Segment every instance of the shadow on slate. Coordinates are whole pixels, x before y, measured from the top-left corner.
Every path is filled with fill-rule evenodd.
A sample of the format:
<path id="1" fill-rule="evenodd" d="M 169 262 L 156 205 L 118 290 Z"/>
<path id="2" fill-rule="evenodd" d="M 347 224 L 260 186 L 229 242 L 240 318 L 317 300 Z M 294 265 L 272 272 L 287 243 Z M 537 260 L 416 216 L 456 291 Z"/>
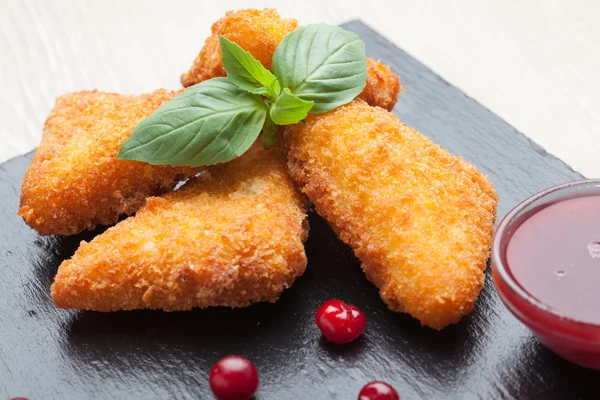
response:
<path id="1" fill-rule="evenodd" d="M 438 332 L 423 327 L 408 316 L 389 312 L 378 296 L 376 288 L 366 280 L 352 251 L 338 241 L 326 223 L 314 213 L 310 216 L 311 232 L 306 247 L 309 260 L 307 271 L 275 304 L 260 304 L 242 310 L 214 309 L 172 313 L 151 311 L 103 313 L 56 310 L 53 305 L 48 290 L 59 263 L 72 255 L 81 240 L 90 240 L 94 232 L 72 237 L 39 237 L 16 216 L 21 180 L 32 153 L 0 164 L 0 399 L 22 395 L 34 399 L 72 398 L 185 399 L 211 399 L 206 377 L 213 363 L 226 354 L 242 354 L 253 360 L 261 373 L 261 387 L 258 399 L 354 399 L 365 382 L 382 379 L 395 385 L 403 399 L 533 398 L 554 399 L 597 397 L 598 373 L 572 365 L 547 351 L 504 309 L 497 296 L 489 275 L 474 312 L 458 324 Z M 344 26 L 362 36 L 369 55 L 392 66 L 406 88 L 394 112 L 404 121 L 443 146 L 478 166 L 494 182 L 500 197 L 499 218 L 521 200 L 543 188 L 582 177 L 500 119 L 357 20 Z M 322 339 L 314 323 L 314 313 L 321 302 L 335 296 L 362 307 L 368 317 L 367 331 L 357 342 L 345 347 L 332 346 Z"/>

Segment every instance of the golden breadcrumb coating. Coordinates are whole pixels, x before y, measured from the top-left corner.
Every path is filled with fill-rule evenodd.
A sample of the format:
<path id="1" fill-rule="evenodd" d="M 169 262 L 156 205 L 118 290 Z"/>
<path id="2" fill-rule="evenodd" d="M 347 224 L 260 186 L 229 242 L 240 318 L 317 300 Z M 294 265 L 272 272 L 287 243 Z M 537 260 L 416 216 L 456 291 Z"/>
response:
<path id="1" fill-rule="evenodd" d="M 148 196 L 160 194 L 173 188 L 176 183 L 198 171 L 188 168 L 174 168 L 167 166 L 152 166 L 143 162 L 117 160 L 118 151 L 138 123 L 179 92 L 158 90 L 153 93 L 139 96 L 122 96 L 117 94 L 92 91 L 73 93 L 58 98 L 55 106 L 46 120 L 41 144 L 32 160 L 23 180 L 19 213 L 28 225 L 43 235 L 58 234 L 69 235 L 93 228 L 98 224 L 108 225 L 117 222 L 119 215 L 132 213 L 142 206 Z"/>
<path id="2" fill-rule="evenodd" d="M 185 88 L 211 78 L 227 76 L 221 61 L 221 52 L 219 39 L 221 35 L 236 43 L 249 52 L 267 68 L 271 70 L 271 61 L 274 52 L 285 35 L 298 27 L 296 19 L 283 19 L 274 9 L 243 9 L 235 11 L 228 11 L 224 17 L 213 24 L 211 36 L 207 38 L 201 51 L 188 72 L 184 73 L 181 77 L 181 83 Z M 397 101 L 398 93 L 404 90 L 400 84 L 399 78 L 386 66 L 369 58 L 367 85 L 359 96 L 372 105 L 378 106 L 391 110 Z"/>
<path id="3" fill-rule="evenodd" d="M 366 86 L 358 97 L 366 102 L 370 105 L 384 108 L 390 111 L 393 109 L 397 101 L 399 93 L 405 90 L 400 84 L 399 77 L 391 71 L 390 67 L 378 61 L 368 58 L 367 70 L 368 72 Z"/>
<path id="4" fill-rule="evenodd" d="M 140 309 L 188 310 L 194 307 L 222 306 L 241 307 L 260 301 L 273 301 L 303 273 L 307 263 L 303 243 L 308 235 L 304 199 L 287 174 L 286 161 L 280 146 L 264 151 L 258 143 L 242 156 L 228 163 L 212 167 L 198 177 L 193 178 L 180 189 L 160 197 L 151 197 L 137 214 L 119 223 L 88 243 L 83 242 L 73 257 L 60 265 L 51 292 L 57 307 L 105 311 Z"/>
<path id="5" fill-rule="evenodd" d="M 497 199 L 493 186 L 476 168 L 459 157 L 450 154 L 413 129 L 402 124 L 395 116 L 380 108 L 371 107 L 360 99 L 324 114 L 308 116 L 304 124 L 287 126 L 284 135 L 290 173 L 314 204 L 317 212 L 328 221 L 341 239 L 352 247 L 369 279 L 379 288 L 381 297 L 393 311 L 410 313 L 425 325 L 438 329 L 457 322 L 472 309 L 484 282 L 484 272 L 491 244 Z"/>
<path id="6" fill-rule="evenodd" d="M 216 77 L 227 76 L 221 61 L 220 35 L 236 43 L 245 50 L 249 52 L 270 71 L 273 54 L 284 36 L 298 27 L 296 19 L 284 19 L 273 9 L 243 9 L 234 11 L 228 11 L 225 16 L 214 23 L 211 28 L 212 35 L 207 38 L 202 49 L 189 71 L 181 76 L 181 81 L 184 87 L 192 86 L 202 81 Z"/>

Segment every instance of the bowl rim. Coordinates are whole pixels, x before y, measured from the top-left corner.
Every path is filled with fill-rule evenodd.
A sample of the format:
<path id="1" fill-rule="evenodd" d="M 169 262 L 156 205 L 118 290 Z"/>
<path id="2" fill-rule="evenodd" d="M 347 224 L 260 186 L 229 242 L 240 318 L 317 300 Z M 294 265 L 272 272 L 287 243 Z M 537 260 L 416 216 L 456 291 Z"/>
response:
<path id="1" fill-rule="evenodd" d="M 553 318 L 562 320 L 560 326 L 554 326 L 553 334 L 561 333 L 570 337 L 577 336 L 573 330 L 568 328 L 591 330 L 600 330 L 600 323 L 595 323 L 574 318 L 536 298 L 525 290 L 511 274 L 509 268 L 502 260 L 502 243 L 504 238 L 508 233 L 509 228 L 525 221 L 531 214 L 523 216 L 515 220 L 516 215 L 525 208 L 553 193 L 564 191 L 571 188 L 580 187 L 597 190 L 595 194 L 572 194 L 559 198 L 557 202 L 587 195 L 595 195 L 600 196 L 600 179 L 584 179 L 560 184 L 543 190 L 525 199 L 518 204 L 502 219 L 495 232 L 491 249 L 491 262 L 494 280 L 499 279 L 513 293 L 528 304 L 542 313 Z M 520 314 L 524 314 L 521 309 L 508 299 L 496 283 L 496 289 L 502 301 L 507 303 L 508 309 L 515 315 L 515 308 Z M 537 321 L 533 321 L 528 318 L 528 322 L 543 328 L 547 326 Z M 555 328 L 564 328 L 558 333 Z M 582 340 L 590 339 L 578 337 Z M 510 235 L 514 234 L 515 228 Z M 510 242 L 511 236 L 506 243 Z"/>

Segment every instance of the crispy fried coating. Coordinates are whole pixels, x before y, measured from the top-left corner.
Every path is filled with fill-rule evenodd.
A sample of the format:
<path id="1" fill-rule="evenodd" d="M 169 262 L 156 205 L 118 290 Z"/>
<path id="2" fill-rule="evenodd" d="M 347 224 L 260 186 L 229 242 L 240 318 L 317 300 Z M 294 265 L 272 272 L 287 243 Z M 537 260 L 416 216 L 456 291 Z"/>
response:
<path id="1" fill-rule="evenodd" d="M 377 106 L 385 109 L 391 111 L 394 107 L 397 101 L 399 93 L 405 90 L 400 84 L 399 77 L 391 71 L 390 67 L 378 61 L 368 58 L 367 63 L 367 69 L 368 73 L 365 87 L 358 97 L 373 106 Z"/>
<path id="2" fill-rule="evenodd" d="M 57 307 L 107 311 L 149 308 L 170 311 L 212 306 L 243 307 L 255 302 L 273 301 L 303 273 L 307 262 L 303 245 L 308 233 L 304 200 L 287 173 L 285 157 L 280 147 L 265 150 L 255 144 L 246 154 L 230 162 L 212 167 L 198 177 L 193 178 L 180 189 L 160 197 L 152 197 L 136 215 L 120 222 L 88 243 L 83 242 L 72 258 L 62 263 L 50 291 Z"/>
<path id="3" fill-rule="evenodd" d="M 166 166 L 155 166 L 135 161 L 117 160 L 118 151 L 138 123 L 179 92 L 158 90 L 153 93 L 139 96 L 129 96 L 91 91 L 74 93 L 59 97 L 45 124 L 42 141 L 32 160 L 23 180 L 19 213 L 27 224 L 43 235 L 58 234 L 69 235 L 93 228 L 98 224 L 108 225 L 117 222 L 119 215 L 132 213 L 142 206 L 148 196 L 160 194 L 173 188 L 176 183 L 198 171 L 188 168 L 174 168 Z"/>
<path id="4" fill-rule="evenodd" d="M 228 11 L 225 16 L 214 23 L 211 28 L 212 35 L 207 38 L 204 45 L 189 71 L 181 76 L 181 82 L 184 87 L 192 86 L 202 81 L 216 77 L 227 76 L 221 61 L 220 36 L 222 35 L 236 43 L 245 50 L 249 52 L 270 71 L 273 54 L 284 36 L 298 27 L 296 19 L 281 18 L 275 9 L 242 9 L 234 11 Z"/>
<path id="5" fill-rule="evenodd" d="M 493 186 L 474 166 L 444 150 L 416 131 L 399 122 L 395 116 L 380 108 L 371 107 L 360 99 L 325 114 L 308 116 L 305 123 L 288 126 L 284 134 L 290 172 L 314 205 L 319 214 L 327 220 L 341 239 L 352 247 L 369 279 L 379 288 L 381 297 L 393 311 L 410 313 L 425 325 L 438 329 L 457 322 L 472 309 L 484 282 L 484 272 L 491 244 L 497 199 Z"/>
<path id="6" fill-rule="evenodd" d="M 181 83 L 185 88 L 211 78 L 226 76 L 226 72 L 222 64 L 219 37 L 223 35 L 249 52 L 267 68 L 271 70 L 271 61 L 274 52 L 285 35 L 298 27 L 296 20 L 283 18 L 273 9 L 244 9 L 235 11 L 228 11 L 224 17 L 213 24 L 212 29 L 212 35 L 206 39 L 204 46 L 188 72 L 184 73 L 181 77 Z M 404 90 L 400 84 L 398 76 L 393 73 L 388 66 L 368 58 L 368 75 L 366 87 L 359 96 L 372 105 L 378 106 L 391 110 L 395 105 L 399 92 Z"/>

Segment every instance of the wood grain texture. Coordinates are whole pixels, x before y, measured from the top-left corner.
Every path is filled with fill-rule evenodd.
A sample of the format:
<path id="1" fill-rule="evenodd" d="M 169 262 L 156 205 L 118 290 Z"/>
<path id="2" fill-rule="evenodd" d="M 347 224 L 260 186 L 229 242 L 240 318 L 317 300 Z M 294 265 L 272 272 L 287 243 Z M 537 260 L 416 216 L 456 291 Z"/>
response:
<path id="1" fill-rule="evenodd" d="M 438 332 L 421 326 L 412 317 L 387 311 L 374 286 L 366 279 L 350 249 L 340 243 L 326 223 L 314 213 L 310 217 L 311 230 L 306 247 L 309 262 L 306 273 L 274 304 L 259 304 L 246 309 L 212 309 L 178 313 L 166 313 L 149 311 L 108 313 L 80 312 L 54 309 L 48 290 L 61 261 L 73 254 L 81 240 L 89 240 L 93 233 L 70 237 L 39 237 L 15 215 L 22 177 L 31 153 L 0 165 L 0 296 L 0 399 L 24 395 L 32 399 L 167 399 L 210 399 L 207 377 L 212 364 L 225 354 L 240 353 L 253 360 L 261 373 L 259 400 L 354 399 L 364 383 L 375 379 L 391 382 L 405 399 L 597 399 L 600 373 L 569 364 L 543 347 L 503 306 L 488 275 L 484 289 L 473 313 L 457 324 Z M 500 119 L 365 26 L 356 22 L 346 25 L 363 37 L 371 56 L 380 58 L 401 73 L 406 90 L 394 112 L 403 120 L 454 153 L 463 156 L 488 175 L 499 193 L 499 218 L 526 196 L 552 185 L 582 177 Z M 368 320 L 365 333 L 357 342 L 345 347 L 332 346 L 322 339 L 313 317 L 321 301 L 336 296 L 363 308 Z"/>
<path id="2" fill-rule="evenodd" d="M 600 24 L 596 21 L 600 11 L 600 3 L 593 0 L 519 0 L 488 2 L 476 0 L 455 1 L 363 0 L 307 0 L 300 2 L 269 0 L 223 0 L 216 2 L 193 0 L 94 0 L 88 1 L 66 0 L 41 1 L 29 0 L 0 0 L 0 119 L 0 162 L 33 149 L 39 144 L 42 124 L 56 97 L 70 91 L 96 88 L 100 90 L 134 94 L 151 91 L 159 87 L 177 88 L 179 75 L 188 68 L 209 32 L 210 25 L 228 9 L 247 7 L 277 7 L 283 15 L 296 17 L 303 23 L 325 22 L 334 24 L 354 19 L 361 19 L 431 68 L 445 79 L 490 109 L 545 148 L 588 177 L 600 177 L 600 135 L 597 130 L 600 120 L 600 79 L 597 72 L 600 68 Z"/>

